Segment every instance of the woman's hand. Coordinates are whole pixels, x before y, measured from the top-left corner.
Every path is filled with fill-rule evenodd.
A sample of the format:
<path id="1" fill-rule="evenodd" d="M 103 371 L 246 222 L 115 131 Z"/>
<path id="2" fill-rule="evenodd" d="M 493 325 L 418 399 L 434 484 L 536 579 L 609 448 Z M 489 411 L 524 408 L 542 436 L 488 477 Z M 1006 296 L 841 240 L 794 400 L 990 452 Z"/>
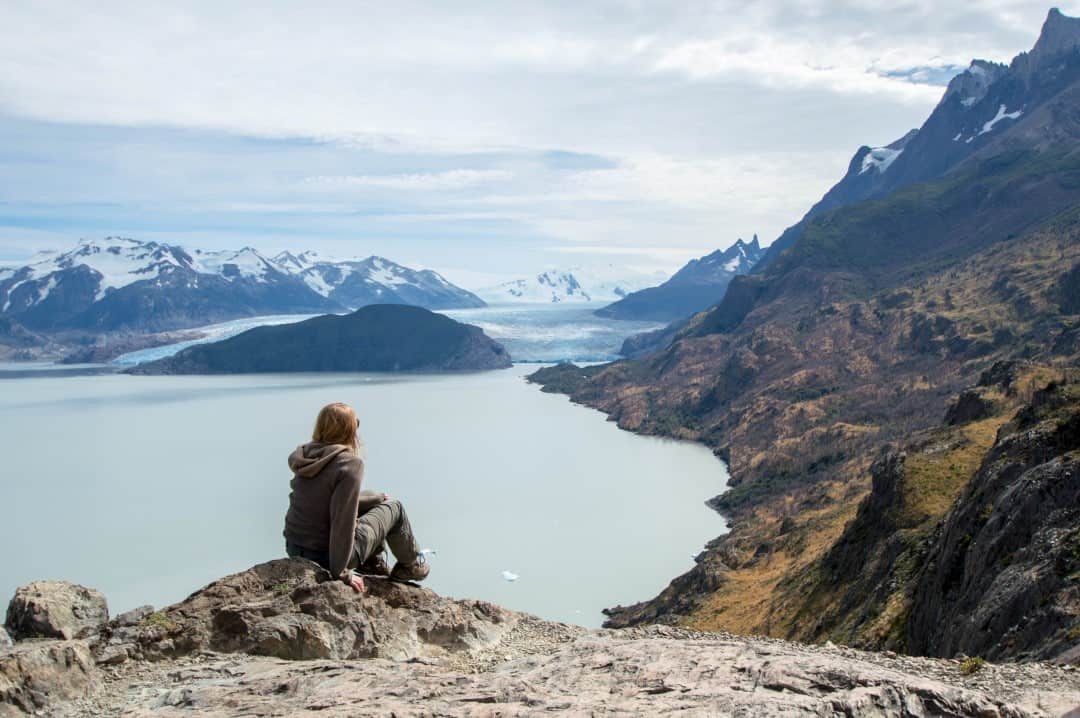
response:
<path id="1" fill-rule="evenodd" d="M 363 579 L 360 575 L 355 573 L 350 576 L 349 584 L 356 593 L 364 593 L 366 589 Z"/>
<path id="2" fill-rule="evenodd" d="M 389 501 L 391 500 L 391 496 L 385 493 L 384 493 L 380 496 L 382 496 L 382 500 L 384 503 Z"/>

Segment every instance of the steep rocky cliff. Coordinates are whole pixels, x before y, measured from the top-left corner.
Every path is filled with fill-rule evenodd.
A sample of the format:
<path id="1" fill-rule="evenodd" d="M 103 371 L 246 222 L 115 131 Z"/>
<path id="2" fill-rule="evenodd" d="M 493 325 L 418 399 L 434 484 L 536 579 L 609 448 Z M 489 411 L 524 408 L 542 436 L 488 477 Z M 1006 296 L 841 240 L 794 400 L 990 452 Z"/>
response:
<path id="1" fill-rule="evenodd" d="M 1080 663 L 1080 384 L 1054 384 L 1036 393 L 1031 402 L 998 432 L 998 438 L 935 534 L 913 592 L 913 602 L 905 636 L 909 651 L 949 657 L 959 652 L 991 658 L 1059 658 Z"/>

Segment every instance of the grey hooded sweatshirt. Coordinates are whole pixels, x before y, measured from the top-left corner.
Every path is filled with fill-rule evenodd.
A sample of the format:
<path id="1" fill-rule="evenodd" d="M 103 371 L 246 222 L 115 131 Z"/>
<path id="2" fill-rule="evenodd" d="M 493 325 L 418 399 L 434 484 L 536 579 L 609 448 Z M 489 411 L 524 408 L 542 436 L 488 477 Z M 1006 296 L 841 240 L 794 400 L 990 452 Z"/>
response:
<path id="1" fill-rule="evenodd" d="M 290 542 L 314 551 L 327 551 L 329 558 L 329 569 L 334 576 L 346 582 L 350 579 L 349 563 L 353 553 L 356 519 L 359 512 L 381 502 L 382 495 L 360 490 L 364 469 L 363 461 L 351 448 L 342 445 L 311 442 L 296 448 L 288 457 L 288 464 L 294 475 L 291 484 L 290 503 L 285 519 L 284 537 Z"/>

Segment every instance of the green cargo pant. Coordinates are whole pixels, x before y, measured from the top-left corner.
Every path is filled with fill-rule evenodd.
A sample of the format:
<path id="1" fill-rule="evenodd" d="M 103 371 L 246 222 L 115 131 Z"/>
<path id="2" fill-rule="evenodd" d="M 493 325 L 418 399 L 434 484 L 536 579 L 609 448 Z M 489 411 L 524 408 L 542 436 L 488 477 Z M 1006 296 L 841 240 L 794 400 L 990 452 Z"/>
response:
<path id="1" fill-rule="evenodd" d="M 417 560 L 420 550 L 413 533 L 410 522 L 400 501 L 393 498 L 366 511 L 358 517 L 356 526 L 353 558 L 349 567 L 354 568 L 365 562 L 379 551 L 385 541 L 396 559 L 403 564 L 411 564 Z"/>

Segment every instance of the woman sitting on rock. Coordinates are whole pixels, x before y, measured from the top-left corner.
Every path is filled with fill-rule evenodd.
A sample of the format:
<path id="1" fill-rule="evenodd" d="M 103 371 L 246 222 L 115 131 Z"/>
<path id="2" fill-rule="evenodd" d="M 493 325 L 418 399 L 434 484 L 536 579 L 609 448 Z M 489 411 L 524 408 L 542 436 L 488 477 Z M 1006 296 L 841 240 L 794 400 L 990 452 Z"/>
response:
<path id="1" fill-rule="evenodd" d="M 428 575 L 429 569 L 414 537 L 402 504 L 384 494 L 360 490 L 364 468 L 358 431 L 359 420 L 354 410 L 345 403 L 333 403 L 322 408 L 316 420 L 312 441 L 296 448 L 287 460 L 294 475 L 291 482 L 290 504 L 285 519 L 286 551 L 289 557 L 303 557 L 317 562 L 358 592 L 366 590 L 360 574 L 388 576 L 393 580 L 420 581 Z M 384 540 L 388 543 L 397 561 L 392 571 L 388 569 L 383 548 Z"/>

